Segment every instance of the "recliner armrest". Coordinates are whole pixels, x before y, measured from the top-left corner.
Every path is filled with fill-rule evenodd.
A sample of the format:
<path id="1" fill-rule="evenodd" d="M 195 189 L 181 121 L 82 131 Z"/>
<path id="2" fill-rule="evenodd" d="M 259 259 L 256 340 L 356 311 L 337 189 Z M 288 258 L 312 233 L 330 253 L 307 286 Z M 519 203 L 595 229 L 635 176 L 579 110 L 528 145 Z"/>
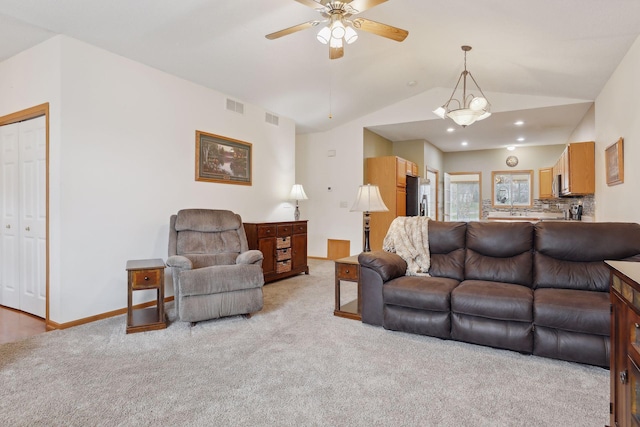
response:
<path id="1" fill-rule="evenodd" d="M 249 250 L 242 253 L 236 258 L 236 264 L 256 264 L 261 263 L 264 258 L 263 253 L 258 250 Z"/>
<path id="2" fill-rule="evenodd" d="M 358 258 L 359 264 L 363 267 L 370 268 L 379 274 L 383 282 L 386 282 L 395 278 L 406 275 L 407 263 L 397 254 L 384 251 L 362 252 Z"/>
<path id="3" fill-rule="evenodd" d="M 183 256 L 178 255 L 174 255 L 167 258 L 166 265 L 169 267 L 174 267 L 189 270 L 193 268 L 192 261 L 187 258 Z"/>

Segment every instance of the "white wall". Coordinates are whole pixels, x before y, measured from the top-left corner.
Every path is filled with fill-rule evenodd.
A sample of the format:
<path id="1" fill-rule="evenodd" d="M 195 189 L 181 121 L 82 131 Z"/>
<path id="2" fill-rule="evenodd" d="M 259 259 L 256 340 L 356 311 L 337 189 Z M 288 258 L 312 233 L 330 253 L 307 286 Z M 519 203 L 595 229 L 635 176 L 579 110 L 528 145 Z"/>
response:
<path id="1" fill-rule="evenodd" d="M 17 65 L 14 57 L 0 68 L 0 81 L 9 80 L 15 95 L 9 103 L 2 95 L 2 113 L 8 113 L 45 101 L 51 102 L 51 128 L 61 136 L 50 140 L 52 185 L 50 197 L 51 239 L 50 320 L 62 323 L 126 307 L 126 261 L 130 259 L 167 258 L 168 217 L 180 209 L 193 207 L 227 209 L 237 212 L 247 221 L 284 220 L 293 218 L 292 204 L 286 200 L 295 176 L 295 124 L 282 116 L 278 127 L 265 123 L 263 109 L 245 103 L 245 115 L 225 111 L 224 95 L 67 37 L 59 36 L 25 53 L 28 59 Z M 253 186 L 195 182 L 195 130 L 208 132 L 253 143 Z M 32 80 L 20 76 L 49 57 L 58 61 L 57 82 L 49 82 L 47 87 L 32 89 Z M 153 299 L 153 293 L 137 292 L 136 302 Z M 172 288 L 167 285 L 167 294 L 172 295 Z"/>
<path id="2" fill-rule="evenodd" d="M 632 46 L 596 99 L 595 111 L 596 145 L 596 220 L 601 221 L 621 221 L 640 222 L 640 199 L 638 192 L 640 181 L 640 168 L 635 167 L 640 160 L 640 108 L 637 101 L 640 96 L 640 37 Z M 619 139 L 617 138 L 624 137 L 624 183 L 609 187 L 606 183 L 604 149 Z"/>

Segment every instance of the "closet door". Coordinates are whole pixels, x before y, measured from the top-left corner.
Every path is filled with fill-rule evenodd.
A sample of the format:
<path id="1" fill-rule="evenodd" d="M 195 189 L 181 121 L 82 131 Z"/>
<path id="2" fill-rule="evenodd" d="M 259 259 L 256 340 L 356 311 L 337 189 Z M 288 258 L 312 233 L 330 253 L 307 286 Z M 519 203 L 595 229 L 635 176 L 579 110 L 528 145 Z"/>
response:
<path id="1" fill-rule="evenodd" d="M 0 303 L 45 318 L 46 303 L 46 117 L 40 117 L 12 125 L 2 127 L 1 139 L 2 145 L 2 173 L 3 179 L 2 198 L 2 251 L 0 255 L 2 266 L 2 299 Z"/>
<path id="2" fill-rule="evenodd" d="M 0 168 L 2 181 L 0 191 L 0 206 L 2 222 L 0 226 L 0 304 L 20 310 L 19 264 L 19 232 L 20 228 L 18 208 L 19 204 L 19 123 L 0 127 Z"/>
<path id="3" fill-rule="evenodd" d="M 45 318 L 46 302 L 46 128 L 46 121 L 44 116 L 20 123 L 19 141 L 20 151 L 20 180 L 19 185 L 20 213 L 20 285 L 20 310 Z"/>

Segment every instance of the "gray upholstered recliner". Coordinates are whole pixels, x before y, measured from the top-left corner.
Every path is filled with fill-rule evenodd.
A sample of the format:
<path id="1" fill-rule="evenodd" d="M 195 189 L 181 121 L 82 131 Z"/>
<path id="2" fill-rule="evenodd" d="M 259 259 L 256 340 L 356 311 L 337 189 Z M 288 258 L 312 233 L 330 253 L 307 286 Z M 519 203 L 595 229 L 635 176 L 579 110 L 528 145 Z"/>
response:
<path id="1" fill-rule="evenodd" d="M 199 321 L 241 314 L 250 314 L 261 310 L 263 306 L 262 288 L 264 281 L 262 266 L 263 254 L 257 250 L 249 250 L 246 236 L 240 215 L 227 210 L 185 209 L 171 216 L 167 265 L 172 268 L 176 312 L 179 320 L 195 323 Z"/>

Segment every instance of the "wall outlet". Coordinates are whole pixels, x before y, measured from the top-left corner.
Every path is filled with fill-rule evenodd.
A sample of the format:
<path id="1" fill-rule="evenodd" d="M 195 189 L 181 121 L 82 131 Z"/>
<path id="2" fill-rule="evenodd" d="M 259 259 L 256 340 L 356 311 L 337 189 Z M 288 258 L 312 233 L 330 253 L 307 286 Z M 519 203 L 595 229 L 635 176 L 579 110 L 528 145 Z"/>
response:
<path id="1" fill-rule="evenodd" d="M 348 208 L 348 202 L 346 201 L 341 201 L 340 204 L 340 208 Z"/>

